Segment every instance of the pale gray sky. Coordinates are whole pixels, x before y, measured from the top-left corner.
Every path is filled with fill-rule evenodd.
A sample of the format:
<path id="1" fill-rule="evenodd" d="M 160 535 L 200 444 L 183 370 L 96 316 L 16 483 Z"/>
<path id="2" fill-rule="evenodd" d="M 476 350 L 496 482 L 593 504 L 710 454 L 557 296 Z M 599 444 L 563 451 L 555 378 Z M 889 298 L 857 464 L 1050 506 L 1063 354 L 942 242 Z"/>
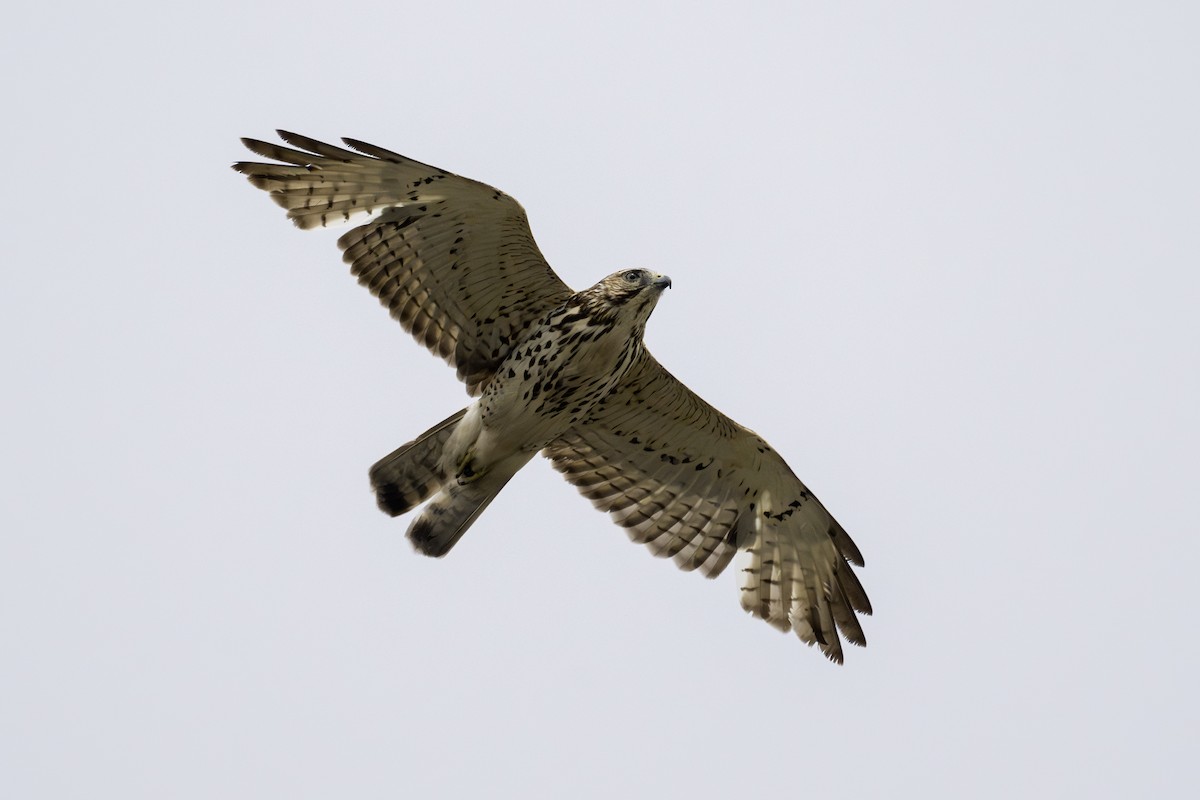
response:
<path id="1" fill-rule="evenodd" d="M 0 796 L 18 798 L 727 797 L 738 794 L 907 798 L 1179 796 L 1196 787 L 1196 619 L 1200 290 L 1200 13 L 1193 4 L 999 3 L 606 3 L 586 13 L 555 3 L 208 3 L 185 9 L 155 2 L 10 9 L 0 37 L 5 113 L 0 339 L 5 367 L 0 567 Z M 860 573 L 877 610 L 843 669 L 741 612 L 733 574 L 708 582 L 638 548 L 540 460 L 522 472 L 446 560 L 414 555 L 398 522 L 377 512 L 365 478 L 371 462 L 465 403 L 451 371 L 416 345 L 348 275 L 329 232 L 301 233 L 227 165 L 245 156 L 237 136 L 270 137 L 277 126 L 327 139 L 349 134 L 501 187 L 524 203 L 542 249 L 567 282 L 579 288 L 622 266 L 649 266 L 674 278 L 646 336 L 657 357 L 713 404 L 767 437 L 851 532 L 868 559 Z"/>

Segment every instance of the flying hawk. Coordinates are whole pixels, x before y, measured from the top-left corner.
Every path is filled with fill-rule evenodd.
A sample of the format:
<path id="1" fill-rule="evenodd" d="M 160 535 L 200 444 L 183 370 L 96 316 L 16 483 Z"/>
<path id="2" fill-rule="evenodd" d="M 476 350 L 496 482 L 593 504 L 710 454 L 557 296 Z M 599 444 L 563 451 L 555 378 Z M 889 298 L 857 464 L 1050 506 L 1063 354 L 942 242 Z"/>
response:
<path id="1" fill-rule="evenodd" d="M 515 473 L 540 451 L 587 498 L 658 556 L 671 556 L 679 566 L 715 578 L 739 551 L 740 602 L 748 612 L 820 649 L 832 662 L 844 659 L 838 630 L 851 644 L 866 645 L 856 612 L 871 614 L 871 605 L 850 564 L 863 565 L 862 554 L 846 532 L 765 441 L 704 402 L 660 365 L 642 344 L 645 323 L 671 280 L 644 268 L 619 271 L 576 293 L 556 275 L 538 251 L 523 208 L 497 189 L 360 141 L 343 139 L 352 151 L 279 130 L 291 148 L 252 139 L 241 140 L 253 153 L 278 163 L 238 162 L 232 166 L 279 204 L 302 230 L 366 217 L 338 240 L 351 271 L 416 339 L 455 368 L 473 402 L 373 465 L 369 475 L 381 510 L 396 517 L 426 503 L 407 531 L 415 549 L 430 556 L 445 556 Z"/>

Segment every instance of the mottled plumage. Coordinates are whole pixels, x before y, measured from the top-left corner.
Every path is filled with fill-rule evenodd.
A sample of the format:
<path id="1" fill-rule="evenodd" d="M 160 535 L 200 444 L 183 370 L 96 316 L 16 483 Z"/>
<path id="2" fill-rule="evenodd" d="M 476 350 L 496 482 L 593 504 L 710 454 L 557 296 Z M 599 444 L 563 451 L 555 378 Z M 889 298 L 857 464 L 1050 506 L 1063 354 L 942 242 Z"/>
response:
<path id="1" fill-rule="evenodd" d="M 395 517 L 425 504 L 407 532 L 417 550 L 438 557 L 448 552 L 516 472 L 540 450 L 575 487 L 656 555 L 672 557 L 681 568 L 716 577 L 740 551 L 741 604 L 747 611 L 821 649 L 832 661 L 843 661 L 839 633 L 854 644 L 866 644 L 856 612 L 870 614 L 870 602 L 849 564 L 862 565 L 862 556 L 850 537 L 764 440 L 711 407 L 663 369 L 642 344 L 644 326 L 670 279 L 644 269 L 623 270 L 576 294 L 543 261 L 519 203 L 496 189 L 349 138 L 350 151 L 280 130 L 289 147 L 243 138 L 249 150 L 280 163 L 239 162 L 233 167 L 270 195 L 302 229 L 368 217 L 338 240 L 352 271 L 415 338 L 454 367 L 475 401 L 373 465 L 369 475 L 381 509 Z"/>

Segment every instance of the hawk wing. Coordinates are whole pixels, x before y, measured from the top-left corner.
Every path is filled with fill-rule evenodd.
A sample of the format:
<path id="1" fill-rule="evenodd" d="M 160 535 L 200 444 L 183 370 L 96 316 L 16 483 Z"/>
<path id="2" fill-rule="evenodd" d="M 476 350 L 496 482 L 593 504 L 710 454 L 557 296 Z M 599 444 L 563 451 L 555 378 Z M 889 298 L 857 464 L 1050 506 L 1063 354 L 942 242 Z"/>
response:
<path id="1" fill-rule="evenodd" d="M 419 342 L 454 366 L 471 395 L 478 395 L 522 329 L 573 294 L 549 267 L 534 242 L 524 210 L 514 199 L 488 186 L 353 139 L 343 139 L 355 152 L 280 130 L 279 136 L 298 150 L 252 139 L 241 140 L 255 154 L 284 163 L 238 162 L 232 166 L 284 208 L 297 226 L 304 229 L 349 221 L 356 216 L 377 213 L 374 219 L 347 232 L 338 242 L 353 273 Z"/>
<path id="2" fill-rule="evenodd" d="M 805 643 L 818 644 L 829 659 L 841 663 L 843 654 L 837 629 L 853 644 L 865 645 L 865 637 L 854 611 L 871 614 L 870 602 L 848 562 L 862 566 L 862 556 L 850 537 L 762 438 L 715 410 L 668 372 L 644 349 L 620 386 L 597 406 L 589 418 L 546 447 L 542 454 L 596 506 L 625 528 L 633 541 L 646 544 L 656 556 L 670 556 L 685 570 L 699 569 L 708 577 L 716 577 L 741 549 L 740 578 L 742 606 L 782 631 L 793 630 Z"/>

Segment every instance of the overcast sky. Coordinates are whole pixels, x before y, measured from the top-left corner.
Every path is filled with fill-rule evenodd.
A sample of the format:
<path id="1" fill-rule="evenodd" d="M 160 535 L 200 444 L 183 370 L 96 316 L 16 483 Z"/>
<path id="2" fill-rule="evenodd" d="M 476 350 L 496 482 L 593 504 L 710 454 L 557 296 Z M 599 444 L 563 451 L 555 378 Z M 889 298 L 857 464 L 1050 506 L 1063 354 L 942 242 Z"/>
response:
<path id="1" fill-rule="evenodd" d="M 605 3 L 583 14 L 562 3 L 203 3 L 27 4 L 7 12 L 0 40 L 4 104 L 0 337 L 5 375 L 0 520 L 0 795 L 13 798 L 734 797 L 1176 797 L 1195 789 L 1197 725 L 1197 410 L 1200 406 L 1200 14 L 1192 3 L 1008 3 Z M 340 263 L 335 231 L 301 232 L 227 165 L 246 156 L 238 136 L 269 138 L 278 126 L 328 140 L 351 135 L 500 187 L 523 202 L 546 258 L 578 289 L 619 268 L 644 265 L 674 278 L 646 333 L 655 355 L 710 403 L 767 437 L 852 534 L 867 558 L 860 574 L 877 610 L 843 668 L 743 613 L 732 573 L 710 582 L 650 556 L 538 459 L 517 477 L 445 560 L 424 559 L 375 505 L 365 475 L 373 461 L 466 403 L 452 372 L 414 343 Z"/>

